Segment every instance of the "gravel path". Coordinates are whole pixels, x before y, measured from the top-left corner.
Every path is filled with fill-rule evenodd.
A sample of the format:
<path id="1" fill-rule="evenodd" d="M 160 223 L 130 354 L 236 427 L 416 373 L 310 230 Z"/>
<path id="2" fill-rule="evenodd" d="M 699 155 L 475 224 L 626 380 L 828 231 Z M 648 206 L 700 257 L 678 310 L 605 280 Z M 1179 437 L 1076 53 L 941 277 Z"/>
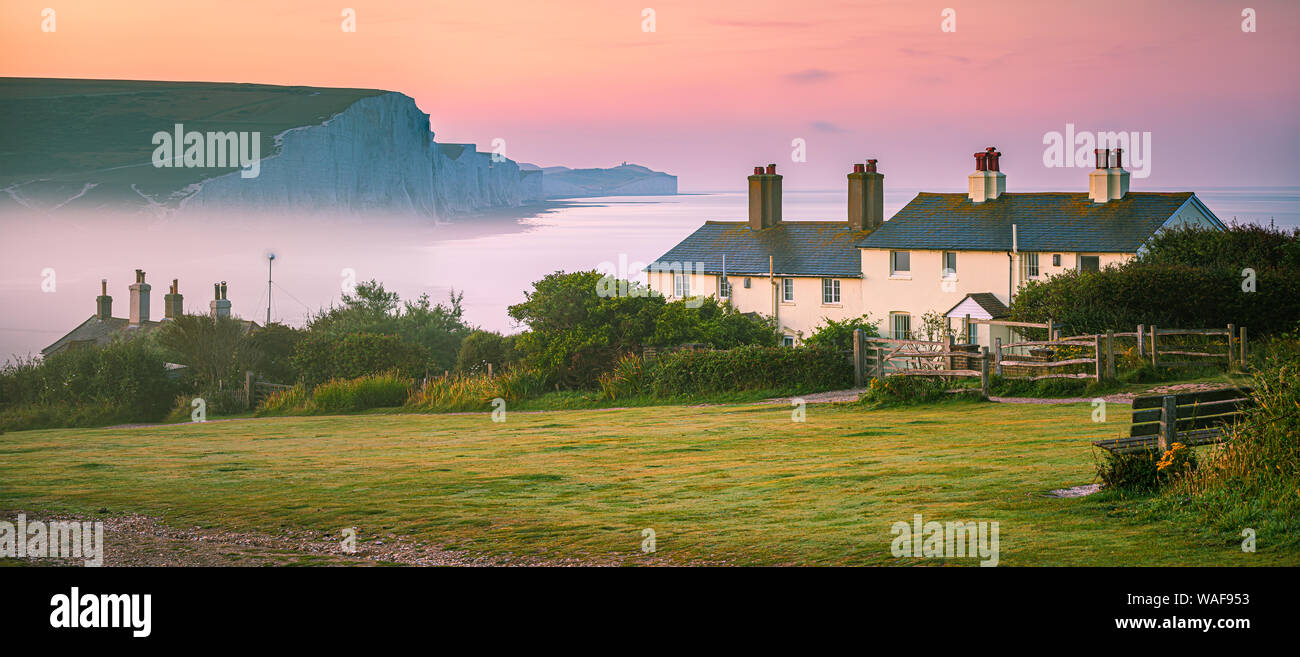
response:
<path id="1" fill-rule="evenodd" d="M 290 565 L 343 566 L 405 565 L 416 566 L 588 566 L 665 565 L 669 563 L 656 556 L 633 552 L 601 558 L 559 558 L 477 555 L 462 551 L 449 550 L 390 534 L 375 537 L 358 527 L 354 554 L 342 552 L 342 532 L 292 531 L 283 528 L 273 534 L 229 531 L 220 529 L 195 527 L 177 528 L 166 525 L 155 518 L 139 515 L 114 515 L 105 511 L 92 515 L 51 514 L 38 511 L 0 511 L 0 518 L 13 522 L 20 513 L 25 514 L 28 522 L 58 520 L 104 523 L 104 566 L 123 567 L 156 566 L 280 566 Z M 33 566 L 82 566 L 84 559 L 7 559 Z"/>

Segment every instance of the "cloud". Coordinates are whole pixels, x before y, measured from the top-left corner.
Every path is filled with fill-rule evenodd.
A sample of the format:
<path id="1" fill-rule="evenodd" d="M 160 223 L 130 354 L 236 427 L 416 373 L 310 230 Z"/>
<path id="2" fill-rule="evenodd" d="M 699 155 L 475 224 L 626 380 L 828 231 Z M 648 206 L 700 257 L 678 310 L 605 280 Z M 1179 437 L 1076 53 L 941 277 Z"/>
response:
<path id="1" fill-rule="evenodd" d="M 815 131 L 829 133 L 845 133 L 850 131 L 835 124 L 828 121 L 819 120 L 809 123 L 810 127 Z"/>
<path id="2" fill-rule="evenodd" d="M 837 74 L 823 69 L 818 69 L 813 68 L 786 74 L 785 78 L 793 82 L 804 83 L 810 83 L 823 81 L 831 79 L 837 76 Z"/>
<path id="3" fill-rule="evenodd" d="M 965 64 L 970 62 L 970 58 L 965 56 L 936 53 L 928 50 L 921 50 L 909 47 L 900 48 L 901 53 L 910 57 L 919 58 L 929 58 L 940 57 L 945 58 Z"/>

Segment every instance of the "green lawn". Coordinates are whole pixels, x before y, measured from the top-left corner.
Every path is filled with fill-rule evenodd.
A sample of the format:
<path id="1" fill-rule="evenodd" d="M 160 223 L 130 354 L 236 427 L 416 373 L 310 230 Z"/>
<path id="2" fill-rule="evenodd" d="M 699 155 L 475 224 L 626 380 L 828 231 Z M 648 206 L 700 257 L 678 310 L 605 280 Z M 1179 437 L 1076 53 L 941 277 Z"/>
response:
<path id="1" fill-rule="evenodd" d="M 1259 546 L 1259 552 L 1245 555 L 1231 538 L 1133 513 L 1134 502 L 1105 493 L 1079 499 L 1045 498 L 1047 490 L 1092 482 L 1094 467 L 1089 440 L 1117 435 L 1128 422 L 1128 406 L 1111 403 L 1106 424 L 1093 423 L 1091 405 L 1022 405 L 956 402 L 929 406 L 868 411 L 849 405 L 809 405 L 806 423 L 792 423 L 789 406 L 741 405 L 511 413 L 505 423 L 490 422 L 489 415 L 367 415 L 253 419 L 126 429 L 61 429 L 0 434 L 0 509 L 133 512 L 164 517 L 167 522 L 273 533 L 281 527 L 334 531 L 356 525 L 360 538 L 392 532 L 448 547 L 498 555 L 572 556 L 640 562 L 643 527 L 656 530 L 659 561 L 758 564 L 933 564 L 935 560 L 896 559 L 890 555 L 891 525 L 920 513 L 926 520 L 999 522 L 1001 565 L 1296 565 L 1300 555 Z"/>

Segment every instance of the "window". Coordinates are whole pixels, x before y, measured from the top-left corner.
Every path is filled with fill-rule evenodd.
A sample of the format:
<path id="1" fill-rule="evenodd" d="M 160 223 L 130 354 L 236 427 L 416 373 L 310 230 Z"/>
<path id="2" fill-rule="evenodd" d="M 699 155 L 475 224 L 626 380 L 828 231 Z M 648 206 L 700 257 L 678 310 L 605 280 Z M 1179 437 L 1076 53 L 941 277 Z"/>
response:
<path id="1" fill-rule="evenodd" d="M 1035 278 L 1039 276 L 1039 264 L 1038 253 L 1034 252 L 1021 252 L 1021 279 Z"/>
<path id="2" fill-rule="evenodd" d="M 782 342 L 783 346 L 788 347 L 795 347 L 795 337 L 787 335 L 782 337 Z"/>
<path id="3" fill-rule="evenodd" d="M 945 278 L 952 278 L 956 276 L 957 268 L 957 254 L 954 252 L 943 252 L 943 267 L 942 276 Z"/>
<path id="4" fill-rule="evenodd" d="M 891 259 L 891 275 L 905 275 L 910 274 L 910 252 L 906 251 L 891 251 L 890 255 Z"/>
<path id="5" fill-rule="evenodd" d="M 743 287 L 746 289 L 750 289 L 751 285 L 751 278 L 749 277 L 745 277 L 743 283 Z"/>
<path id="6" fill-rule="evenodd" d="M 978 344 L 978 329 L 979 325 L 972 322 L 968 327 L 968 344 Z"/>
<path id="7" fill-rule="evenodd" d="M 1053 254 L 1052 259 L 1052 267 L 1061 267 L 1061 254 Z"/>
<path id="8" fill-rule="evenodd" d="M 678 298 L 686 298 L 690 296 L 690 288 L 689 275 L 681 273 L 674 273 L 674 296 Z"/>
<path id="9" fill-rule="evenodd" d="M 893 339 L 910 339 L 910 314 L 906 313 L 891 313 L 891 331 Z"/>
<path id="10" fill-rule="evenodd" d="M 1099 256 L 1086 256 L 1082 255 L 1078 257 L 1080 271 L 1095 272 L 1099 271 Z"/>
<path id="11" fill-rule="evenodd" d="M 837 279 L 822 279 L 822 304 L 836 304 L 840 303 L 840 281 Z"/>
<path id="12" fill-rule="evenodd" d="M 794 302 L 794 279 L 790 278 L 782 279 L 782 300 L 785 302 Z"/>
<path id="13" fill-rule="evenodd" d="M 725 299 L 731 297 L 730 288 L 729 280 L 724 276 L 719 277 L 719 297 Z"/>

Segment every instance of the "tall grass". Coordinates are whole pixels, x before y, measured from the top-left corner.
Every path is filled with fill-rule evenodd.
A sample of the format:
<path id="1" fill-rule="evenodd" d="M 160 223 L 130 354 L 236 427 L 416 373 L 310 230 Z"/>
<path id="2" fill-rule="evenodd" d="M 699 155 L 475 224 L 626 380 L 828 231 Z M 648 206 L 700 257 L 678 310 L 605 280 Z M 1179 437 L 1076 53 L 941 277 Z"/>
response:
<path id="1" fill-rule="evenodd" d="M 431 379 L 413 391 L 403 409 L 414 412 L 463 412 L 489 410 L 493 399 L 500 398 L 508 402 L 518 402 L 541 394 L 545 389 L 545 380 L 534 371 L 522 368 L 514 368 L 491 378 L 483 373 Z"/>

